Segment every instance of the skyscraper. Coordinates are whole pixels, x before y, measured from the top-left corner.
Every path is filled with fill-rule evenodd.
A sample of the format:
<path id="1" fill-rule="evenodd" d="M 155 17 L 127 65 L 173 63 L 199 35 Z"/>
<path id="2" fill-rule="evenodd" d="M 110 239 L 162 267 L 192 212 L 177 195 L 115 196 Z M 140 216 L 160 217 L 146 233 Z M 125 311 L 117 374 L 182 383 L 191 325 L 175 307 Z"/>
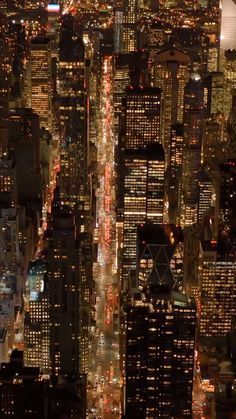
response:
<path id="1" fill-rule="evenodd" d="M 181 206 L 181 198 L 182 194 L 181 187 L 182 163 L 183 159 L 183 124 L 176 124 L 171 127 L 170 148 L 170 158 L 168 190 L 167 189 L 169 204 L 169 217 L 170 221 L 176 223 L 176 220 L 179 219 L 180 212 Z"/>
<path id="2" fill-rule="evenodd" d="M 54 375 L 70 373 L 77 375 L 79 374 L 79 332 L 80 328 L 79 307 L 79 249 L 76 240 L 76 231 L 74 213 L 70 208 L 61 206 L 59 201 L 55 200 L 46 236 L 47 249 L 50 313 L 50 350 L 52 373 Z"/>
<path id="3" fill-rule="evenodd" d="M 62 147 L 61 148 L 61 171 L 60 180 L 61 196 L 66 204 L 73 205 L 77 202 L 80 196 L 82 197 L 84 193 L 84 187 L 86 179 L 87 149 L 86 120 L 86 107 L 85 84 L 85 59 L 83 42 L 78 35 L 75 29 L 75 21 L 72 16 L 66 15 L 62 21 L 60 39 L 60 48 L 58 72 L 59 113 L 60 133 Z"/>
<path id="4" fill-rule="evenodd" d="M 201 79 L 197 73 L 193 73 L 185 89 L 184 114 L 184 132 L 183 155 L 182 178 L 182 189 L 183 193 L 181 214 L 181 222 L 183 226 L 191 225 L 197 222 L 197 217 L 199 194 L 199 173 L 201 165 L 201 156 L 203 117 L 203 87 Z"/>
<path id="5" fill-rule="evenodd" d="M 235 215 L 236 203 L 236 159 L 229 160 L 224 163 L 220 165 L 220 189 L 219 194 L 220 198 L 219 203 L 219 215 L 221 224 L 221 228 L 226 229 L 226 231 L 230 230 L 233 227 L 235 227 L 235 219 L 236 213 Z"/>
<path id="6" fill-rule="evenodd" d="M 16 163 L 18 202 L 23 205 L 27 202 L 34 206 L 38 205 L 38 209 L 41 210 L 41 203 L 42 195 L 40 169 L 40 153 L 39 149 L 40 145 L 40 131 L 39 116 L 30 109 L 20 108 L 22 109 L 11 110 L 8 119 L 9 141 L 9 148 L 13 153 Z"/>
<path id="7" fill-rule="evenodd" d="M 154 85 L 162 90 L 163 94 L 163 103 L 162 126 L 162 141 L 166 157 L 166 163 L 168 167 L 170 164 L 170 146 L 171 126 L 183 122 L 184 100 L 184 90 L 189 77 L 189 69 L 190 61 L 188 56 L 180 51 L 172 50 L 167 50 L 157 54 L 156 57 L 154 67 Z"/>
<path id="8" fill-rule="evenodd" d="M 163 223 L 164 193 L 164 154 L 162 145 L 158 144 L 151 144 L 145 148 L 130 150 L 125 150 L 122 163 L 119 168 L 120 187 L 119 192 L 119 203 L 118 203 L 122 228 L 122 243 L 119 264 L 120 294 L 122 307 L 120 317 L 120 326 L 121 330 L 120 339 L 120 352 L 121 368 L 124 373 L 125 365 L 125 341 L 126 331 L 125 322 L 126 304 L 129 293 L 137 289 L 137 283 L 133 280 L 136 267 L 136 258 L 137 225 L 148 222 Z"/>
<path id="9" fill-rule="evenodd" d="M 221 3 L 222 10 L 221 27 L 220 44 L 221 48 L 223 51 L 236 48 L 236 29 L 235 25 L 236 13 L 236 4 L 235 0 L 223 0 L 219 3 Z"/>
<path id="10" fill-rule="evenodd" d="M 221 336 L 225 336 L 231 331 L 236 313 L 236 292 L 235 288 L 236 270 L 235 260 L 229 257 L 230 255 L 227 250 L 220 253 L 219 255 L 219 243 L 214 241 L 210 242 L 201 242 L 201 273 L 200 280 L 201 302 L 200 333 L 201 337 Z"/>
<path id="11" fill-rule="evenodd" d="M 229 116 L 232 104 L 232 95 L 233 91 L 236 87 L 236 51 L 234 50 L 227 50 L 224 54 L 224 66 L 223 70 L 224 80 L 224 114 L 227 119 Z"/>
<path id="12" fill-rule="evenodd" d="M 198 216 L 198 222 L 203 222 L 204 218 L 204 217 L 211 207 L 214 202 L 214 190 L 213 183 L 210 177 L 206 172 L 202 170 L 200 173 L 199 180 L 199 195 Z"/>
<path id="13" fill-rule="evenodd" d="M 31 82 L 31 106 L 34 111 L 39 115 L 40 119 L 40 125 L 47 129 L 51 132 L 52 128 L 52 72 L 51 51 L 50 38 L 35 37 L 31 42 L 30 47 L 30 60 Z"/>
<path id="14" fill-rule="evenodd" d="M 140 418 L 192 418 L 192 397 L 196 312 L 194 303 L 181 293 L 172 290 L 177 285 L 174 278 L 173 264 L 171 260 L 178 246 L 178 241 L 181 237 L 181 230 L 172 225 L 159 226 L 155 225 L 139 226 L 138 254 L 137 263 L 137 278 L 141 279 L 140 286 L 145 276 L 144 286 L 141 290 L 142 294 L 133 294 L 127 310 L 126 385 L 126 414 L 128 418 L 134 415 Z"/>
<path id="15" fill-rule="evenodd" d="M 129 52 L 137 50 L 137 30 L 138 8 L 138 1 L 136 0 L 123 0 L 122 9 L 123 13 L 122 38 L 122 52 L 125 53 L 129 53 Z"/>
<path id="16" fill-rule="evenodd" d="M 147 223 L 138 226 L 137 233 L 137 260 L 136 271 L 137 291 L 141 292 L 148 293 L 151 286 L 156 283 L 168 285 L 170 288 L 183 289 L 183 251 L 184 237 L 181 227 L 178 227 L 173 224 L 158 224 Z"/>
<path id="17" fill-rule="evenodd" d="M 130 273 L 136 267 L 136 251 L 137 225 L 148 222 L 159 223 L 163 223 L 164 187 L 164 154 L 162 146 L 159 144 L 148 145 L 147 149 L 126 150 L 124 156 L 122 197 L 123 199 L 123 245 L 122 268 L 122 276 L 123 288 L 126 289 L 132 284 L 129 283 Z"/>
<path id="18" fill-rule="evenodd" d="M 144 88 L 140 87 L 134 88 L 132 86 L 127 89 L 127 91 L 123 101 L 123 124 L 121 134 L 122 135 L 125 149 L 137 149 L 141 147 L 146 147 L 150 143 L 161 143 L 160 125 L 162 108 L 162 100 L 161 89 L 157 88 Z"/>
<path id="19" fill-rule="evenodd" d="M 134 300 L 133 304 L 128 308 L 127 319 L 127 344 L 126 367 L 126 411 L 127 417 L 135 416 L 140 419 L 153 418 L 192 418 L 192 394 L 194 355 L 195 332 L 195 307 L 185 295 L 171 291 L 161 286 L 151 297 L 152 301 L 148 300 L 145 302 L 140 299 Z"/>
<path id="20" fill-rule="evenodd" d="M 119 120 L 121 112 L 122 106 L 122 99 L 124 96 L 127 88 L 130 83 L 130 73 L 129 69 L 130 65 L 130 54 L 118 54 L 115 56 L 114 71 L 114 86 L 113 90 L 114 110 L 114 131 L 116 136 L 118 134 L 118 130 Z"/>
<path id="21" fill-rule="evenodd" d="M 24 357 L 24 362 L 27 367 L 38 367 L 43 374 L 50 374 L 50 330 L 49 307 L 49 298 L 47 274 L 46 275 L 47 267 L 45 261 L 41 260 L 38 260 L 30 263 L 28 275 L 29 297 L 27 311 L 25 316 L 24 333 L 25 340 Z"/>

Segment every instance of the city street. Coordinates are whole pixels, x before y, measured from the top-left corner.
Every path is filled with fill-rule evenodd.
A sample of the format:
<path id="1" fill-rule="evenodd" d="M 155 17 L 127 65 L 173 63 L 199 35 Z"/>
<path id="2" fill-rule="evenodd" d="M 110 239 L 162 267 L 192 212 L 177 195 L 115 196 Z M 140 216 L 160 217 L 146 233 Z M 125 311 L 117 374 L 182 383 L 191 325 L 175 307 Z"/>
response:
<path id="1" fill-rule="evenodd" d="M 118 311 L 116 267 L 115 240 L 114 163 L 113 111 L 112 104 L 112 57 L 105 57 L 102 65 L 101 84 L 101 93 L 99 113 L 100 126 L 98 142 L 98 165 L 99 187 L 97 194 L 97 217 L 98 239 L 98 263 L 94 264 L 94 277 L 96 285 L 96 326 L 92 337 L 90 359 L 90 369 L 88 377 L 87 403 L 88 407 L 87 412 L 87 417 L 91 419 L 96 419 L 103 418 L 107 419 L 120 417 L 120 388 L 118 330 Z"/>

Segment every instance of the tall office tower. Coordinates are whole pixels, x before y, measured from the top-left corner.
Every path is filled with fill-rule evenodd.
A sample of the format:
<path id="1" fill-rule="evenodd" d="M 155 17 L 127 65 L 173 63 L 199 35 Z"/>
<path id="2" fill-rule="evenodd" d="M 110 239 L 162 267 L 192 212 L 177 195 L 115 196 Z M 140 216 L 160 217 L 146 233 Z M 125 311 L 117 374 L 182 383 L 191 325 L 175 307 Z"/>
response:
<path id="1" fill-rule="evenodd" d="M 193 224 L 193 225 L 185 227 L 183 231 L 184 231 L 184 290 L 186 294 L 194 297 L 198 306 L 200 300 L 199 277 L 199 245 L 200 239 L 202 232 L 202 227 L 198 224 Z"/>
<path id="2" fill-rule="evenodd" d="M 125 95 L 125 91 L 130 83 L 130 54 L 119 54 L 115 56 L 114 71 L 114 85 L 113 89 L 114 111 L 114 129 L 115 135 L 118 135 L 118 129 L 119 123 L 122 107 L 122 100 Z"/>
<path id="3" fill-rule="evenodd" d="M 192 418 L 192 397 L 196 312 L 195 305 L 186 295 L 173 290 L 174 278 L 172 273 L 170 260 L 176 247 L 173 242 L 178 235 L 175 226 L 148 226 L 140 227 L 138 259 L 137 260 L 137 277 L 145 278 L 145 284 L 144 293 L 139 296 L 134 294 L 128 307 L 127 314 L 126 379 L 126 416 L 131 417 L 135 415 L 140 418 Z"/>
<path id="4" fill-rule="evenodd" d="M 181 198 L 182 194 L 181 187 L 182 163 L 183 155 L 183 124 L 177 124 L 171 127 L 170 148 L 170 156 L 169 179 L 168 197 L 169 203 L 169 217 L 170 221 L 175 223 L 178 218 L 179 220 L 181 205 Z"/>
<path id="5" fill-rule="evenodd" d="M 0 32 L 0 119 L 6 119 L 8 111 L 8 101 L 10 92 L 10 88 L 12 75 L 12 64 L 11 57 L 7 43 L 7 37 L 9 26 L 6 15 L 0 15 L 0 23 L 1 27 Z"/>
<path id="6" fill-rule="evenodd" d="M 183 122 L 184 100 L 184 90 L 189 78 L 189 69 L 190 61 L 187 55 L 175 50 L 167 50 L 156 55 L 154 73 L 154 86 L 155 86 L 163 90 L 163 103 L 162 126 L 162 142 L 165 153 L 167 166 L 170 166 L 170 148 L 171 126 Z"/>
<path id="7" fill-rule="evenodd" d="M 17 184 L 17 199 L 19 204 L 24 205 L 26 203 L 31 204 L 33 208 L 37 208 L 40 212 L 42 201 L 41 203 L 42 196 L 40 166 L 40 155 L 39 150 L 40 134 L 39 117 L 30 109 L 21 108 L 23 109 L 17 109 L 10 111 L 8 119 L 9 143 L 9 149 L 13 154 L 16 162 Z"/>
<path id="8" fill-rule="evenodd" d="M 183 294 L 177 293 L 160 286 L 157 291 L 151 294 L 152 301 L 134 300 L 133 304 L 128 308 L 127 319 L 127 344 L 126 367 L 126 414 L 128 418 L 134 415 L 141 419 L 158 417 L 165 418 L 192 418 L 192 397 L 195 335 L 195 305 Z"/>
<path id="9" fill-rule="evenodd" d="M 123 171 L 121 175 L 123 179 L 123 186 L 120 192 L 122 196 L 123 205 L 123 246 L 122 269 L 122 286 L 123 290 L 130 288 L 130 272 L 135 269 L 136 263 L 136 251 L 137 225 L 148 222 L 159 223 L 163 223 L 164 181 L 164 153 L 161 144 L 154 144 L 144 149 L 130 150 L 126 150 L 124 154 Z"/>
<path id="10" fill-rule="evenodd" d="M 160 126 L 162 107 L 162 94 L 160 88 L 144 88 L 138 87 L 136 88 L 128 87 L 123 103 L 123 108 L 121 124 L 121 142 L 125 149 L 137 149 L 141 147 L 145 147 L 150 143 L 161 143 L 161 133 Z"/>
<path id="11" fill-rule="evenodd" d="M 204 218 L 207 214 L 213 205 L 215 205 L 214 194 L 214 188 L 213 183 L 209 175 L 206 171 L 202 170 L 200 173 L 199 178 L 199 195 L 198 216 L 198 222 L 203 222 Z"/>
<path id="12" fill-rule="evenodd" d="M 79 250 L 76 238 L 76 229 L 74 215 L 72 209 L 61 206 L 56 197 L 52 209 L 51 217 L 46 235 L 46 239 L 48 266 L 49 295 L 50 313 L 50 346 L 51 370 L 53 375 L 74 373 L 75 375 L 79 373 L 79 358 L 80 354 L 79 347 L 80 329 L 79 306 L 80 301 L 79 292 Z"/>
<path id="13" fill-rule="evenodd" d="M 224 109 L 224 77 L 223 73 L 219 72 L 212 72 L 210 76 L 211 80 L 210 81 L 209 92 L 208 96 L 209 100 L 209 109 L 210 113 L 214 114 L 219 113 L 223 113 Z"/>
<path id="14" fill-rule="evenodd" d="M 51 55 L 51 51 L 50 38 L 36 37 L 31 41 L 30 48 L 30 61 L 31 83 L 31 106 L 34 112 L 38 114 L 40 118 L 40 125 L 50 131 L 51 133 L 52 129 L 52 74 Z"/>
<path id="15" fill-rule="evenodd" d="M 219 198 L 220 196 L 219 205 L 220 229 L 225 229 L 227 232 L 236 226 L 236 159 L 228 160 L 223 164 L 220 164 L 220 185 Z"/>
<path id="16" fill-rule="evenodd" d="M 235 260 L 230 257 L 230 251 L 222 249 L 222 243 L 212 242 L 201 242 L 201 274 L 200 278 L 201 296 L 200 336 L 204 337 L 217 336 L 225 336 L 231 331 L 236 312 L 236 291 L 235 287 L 236 273 L 236 265 Z M 220 248 L 221 254 L 216 250 Z"/>
<path id="17" fill-rule="evenodd" d="M 236 4 L 235 0 L 222 0 L 221 3 L 222 10 L 221 25 L 220 46 L 223 51 L 232 49 L 231 50 L 236 48 L 236 29 L 235 25 L 236 13 Z"/>
<path id="18" fill-rule="evenodd" d="M 0 207 L 10 208 L 11 207 L 15 207 L 17 202 L 17 179 L 16 166 L 13 160 L 8 158 L 6 154 L 5 158 L 0 160 L 0 195 L 1 193 L 0 200 Z"/>
<path id="19" fill-rule="evenodd" d="M 122 9 L 123 13 L 122 38 L 122 52 L 125 53 L 129 53 L 129 52 L 137 50 L 137 35 L 138 13 L 138 7 L 139 5 L 137 0 L 123 0 Z"/>
<path id="20" fill-rule="evenodd" d="M 234 50 L 226 50 L 224 56 L 224 65 L 223 69 L 224 81 L 224 115 L 225 115 L 227 119 L 229 116 L 232 104 L 232 93 L 235 88 L 236 88 L 236 51 Z"/>
<path id="21" fill-rule="evenodd" d="M 115 13 L 114 18 L 114 53 L 117 54 L 122 52 L 122 30 L 123 14 L 122 9 L 116 8 L 114 12 Z"/>
<path id="22" fill-rule="evenodd" d="M 122 240 L 119 268 L 120 288 L 122 295 L 121 300 L 121 304 L 125 305 L 126 292 L 130 285 L 130 272 L 135 269 L 136 257 L 136 250 L 137 224 L 144 223 L 148 221 L 162 223 L 163 219 L 164 208 L 163 204 L 164 198 L 164 167 L 165 165 L 163 148 L 160 142 L 161 89 L 155 88 L 140 88 L 129 88 L 123 102 L 123 110 L 121 119 L 119 140 L 118 147 L 118 183 L 117 210 L 118 220 L 121 224 Z M 121 368 L 124 369 L 124 352 L 121 351 Z M 125 321 L 121 321 L 122 333 L 126 334 L 124 330 Z"/>
<path id="23" fill-rule="evenodd" d="M 227 141 L 228 141 L 225 130 L 226 126 L 224 118 L 222 113 L 218 113 L 213 115 L 213 114 L 206 118 L 204 118 L 203 125 L 202 153 L 202 161 L 203 165 L 208 165 L 215 174 L 218 170 L 218 162 L 221 161 L 221 162 L 225 160 L 225 155 L 224 151 L 223 151 Z"/>
<path id="24" fill-rule="evenodd" d="M 219 0 L 217 5 L 217 0 L 210 1 L 206 1 L 209 12 L 204 20 L 204 25 L 203 27 L 209 41 L 208 49 L 207 66 L 207 70 L 210 72 L 214 71 L 218 71 L 219 66 L 220 50 L 220 41 L 221 19 L 221 11 L 219 5 Z"/>
<path id="25" fill-rule="evenodd" d="M 229 126 L 230 134 L 231 138 L 235 138 L 236 132 L 236 89 L 234 89 L 232 93 L 232 103 L 229 120 Z"/>
<path id="26" fill-rule="evenodd" d="M 80 332 L 79 347 L 80 351 L 79 356 L 80 370 L 81 374 L 87 374 L 89 369 L 89 352 L 89 335 L 91 328 L 91 314 L 92 298 L 93 278 L 92 271 L 93 267 L 92 248 L 92 243 L 91 239 L 90 234 L 86 233 L 79 234 L 79 309 L 80 327 L 79 334 Z"/>
<path id="27" fill-rule="evenodd" d="M 10 362 L 1 364 L 0 371 L 1 398 L 0 400 L 1 418 L 6 419 L 7 417 L 22 418 L 44 418 L 46 409 L 45 396 L 45 383 L 42 376 L 41 376 L 38 368 L 29 368 L 24 366 L 23 357 L 23 352 L 15 350 L 11 352 Z"/>
<path id="28" fill-rule="evenodd" d="M 69 15 L 63 18 L 61 27 L 59 59 L 58 75 L 59 113 L 60 133 L 62 146 L 61 149 L 61 173 L 60 180 L 61 196 L 66 203 L 73 205 L 77 202 L 84 193 L 82 189 L 86 182 L 87 156 L 86 114 L 85 75 L 85 59 L 83 42 L 75 31 L 75 21 L 73 17 Z"/>
<path id="29" fill-rule="evenodd" d="M 58 60 L 59 38 L 60 34 L 60 28 L 61 24 L 60 21 L 61 13 L 61 9 L 60 2 L 55 2 L 53 3 L 49 2 L 47 6 L 48 19 L 46 27 L 46 33 L 49 38 L 50 36 L 51 44 L 51 52 L 53 59 L 53 63 L 55 62 L 54 61 Z"/>
<path id="30" fill-rule="evenodd" d="M 1 212 L 0 221 L 0 229 L 1 250 L 3 253 L 1 257 L 1 264 L 0 269 L 1 273 L 10 272 L 14 273 L 18 273 L 18 268 L 20 265 L 22 255 L 19 250 L 19 218 L 15 208 L 2 208 Z M 20 287 L 18 283 L 17 286 L 14 290 L 16 294 L 20 293 Z M 19 303 L 19 294 L 14 296 L 17 298 L 17 303 Z"/>
<path id="31" fill-rule="evenodd" d="M 136 268 L 136 292 L 148 293 L 151 285 L 157 281 L 158 283 L 167 285 L 172 288 L 179 289 L 183 289 L 183 260 L 184 256 L 183 252 L 184 238 L 181 227 L 178 227 L 173 224 L 166 224 L 162 225 L 148 223 L 137 226 L 137 260 L 138 260 Z"/>
<path id="32" fill-rule="evenodd" d="M 49 306 L 49 298 L 47 274 L 47 264 L 42 260 L 37 260 L 30 263 L 28 273 L 28 300 L 26 305 L 26 309 L 24 327 L 24 362 L 27 367 L 38 367 L 42 374 L 50 374 L 50 329 Z"/>
<path id="33" fill-rule="evenodd" d="M 120 314 L 120 364 L 121 370 L 124 375 L 125 361 L 126 311 L 127 296 L 136 289 L 136 284 L 133 280 L 136 267 L 136 255 L 137 225 L 148 222 L 159 223 L 163 223 L 164 179 L 164 154 L 163 147 L 159 144 L 154 144 L 144 148 L 135 150 L 125 150 L 123 158 L 123 164 L 120 165 L 118 175 L 118 182 L 120 182 L 118 201 L 119 212 L 117 220 L 120 221 L 120 231 L 122 238 L 122 243 L 119 262 L 120 300 L 122 307 Z"/>
<path id="34" fill-rule="evenodd" d="M 116 54 L 114 61 L 115 61 L 114 68 L 114 85 L 113 89 L 114 111 L 114 131 L 115 135 L 119 136 L 119 129 L 118 129 L 122 108 L 122 100 L 125 96 L 125 92 L 127 91 L 127 87 L 130 85 L 135 89 L 141 85 L 145 85 L 146 71 L 148 64 L 148 57 L 146 51 L 140 51 L 127 54 Z M 118 139 L 117 137 L 116 143 Z"/>
<path id="35" fill-rule="evenodd" d="M 193 73 L 190 77 L 190 79 L 185 89 L 184 114 L 184 135 L 183 154 L 182 177 L 183 204 L 181 210 L 181 222 L 183 226 L 187 226 L 197 222 L 197 218 L 199 195 L 199 173 L 201 165 L 201 152 L 203 128 L 203 87 L 201 78 L 197 73 Z"/>

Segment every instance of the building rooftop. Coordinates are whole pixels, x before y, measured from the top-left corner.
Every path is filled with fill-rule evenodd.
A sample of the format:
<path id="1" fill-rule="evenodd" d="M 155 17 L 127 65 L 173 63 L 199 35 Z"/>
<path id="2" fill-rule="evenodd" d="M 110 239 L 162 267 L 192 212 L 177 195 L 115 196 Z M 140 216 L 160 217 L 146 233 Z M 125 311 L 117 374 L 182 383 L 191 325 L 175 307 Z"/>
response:
<path id="1" fill-rule="evenodd" d="M 164 151 L 163 146 L 159 143 L 152 143 L 148 144 L 148 142 L 146 146 L 135 149 L 126 149 L 125 152 L 125 158 L 130 158 L 128 157 L 134 158 L 136 155 L 138 159 L 140 157 L 145 158 L 152 160 L 164 161 L 165 159 Z"/>

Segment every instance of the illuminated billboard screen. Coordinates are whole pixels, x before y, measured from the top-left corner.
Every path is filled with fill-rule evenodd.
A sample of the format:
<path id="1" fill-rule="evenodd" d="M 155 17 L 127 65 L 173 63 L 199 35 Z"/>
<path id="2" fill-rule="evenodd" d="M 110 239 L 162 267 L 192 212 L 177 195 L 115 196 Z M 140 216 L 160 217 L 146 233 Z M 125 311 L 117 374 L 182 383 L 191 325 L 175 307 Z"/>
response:
<path id="1" fill-rule="evenodd" d="M 59 4 L 55 4 L 49 3 L 47 7 L 47 11 L 50 13 L 59 13 L 60 9 L 60 5 Z"/>

